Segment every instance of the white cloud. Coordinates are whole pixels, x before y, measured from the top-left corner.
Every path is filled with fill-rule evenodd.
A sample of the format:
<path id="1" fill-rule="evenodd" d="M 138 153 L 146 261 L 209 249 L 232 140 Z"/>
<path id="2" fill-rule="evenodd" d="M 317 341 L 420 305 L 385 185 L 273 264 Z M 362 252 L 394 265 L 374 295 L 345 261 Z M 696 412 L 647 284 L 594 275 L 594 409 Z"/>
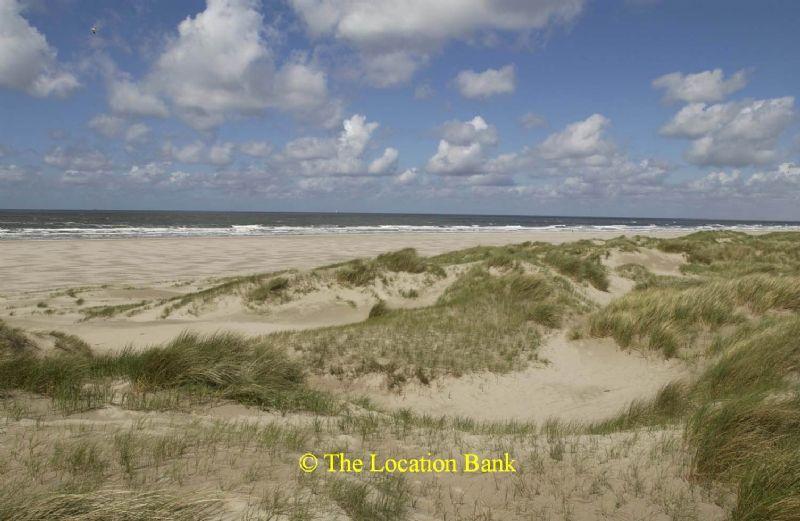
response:
<path id="1" fill-rule="evenodd" d="M 366 54 L 362 57 L 365 77 L 370 84 L 379 87 L 388 87 L 397 85 L 408 82 L 416 71 L 420 63 L 427 60 L 427 56 L 415 56 L 410 53 L 402 51 L 391 52 L 372 54 Z"/>
<path id="2" fill-rule="evenodd" d="M 435 94 L 434 88 L 428 83 L 424 83 L 417 86 L 414 91 L 414 98 L 418 100 L 424 100 L 432 98 Z"/>
<path id="3" fill-rule="evenodd" d="M 0 82 L 0 86 L 23 91 L 31 95 L 39 97 L 53 96 L 64 97 L 80 86 L 80 82 L 72 73 L 65 70 L 57 61 L 57 51 L 48 44 L 44 35 L 31 25 L 22 15 L 22 6 L 15 0 L 0 0 Z"/>
<path id="4" fill-rule="evenodd" d="M 136 123 L 129 126 L 125 134 L 125 141 L 128 143 L 140 143 L 146 141 L 150 134 L 150 128 L 146 125 L 142 123 Z"/>
<path id="5" fill-rule="evenodd" d="M 711 105 L 700 103 L 687 105 L 676 114 L 661 130 L 662 135 L 692 140 L 685 154 L 688 161 L 700 165 L 733 166 L 744 166 L 768 163 L 778 159 L 777 143 L 780 136 L 794 119 L 794 97 L 785 97 L 761 100 L 750 100 Z"/>
<path id="6" fill-rule="evenodd" d="M 550 135 L 538 147 L 538 151 L 544 159 L 555 160 L 564 160 L 568 161 L 579 160 L 583 163 L 588 164 L 603 162 L 614 149 L 614 145 L 604 136 L 604 132 L 610 124 L 609 119 L 600 114 L 593 114 L 586 119 L 568 125 L 564 130 Z"/>
<path id="7" fill-rule="evenodd" d="M 748 187 L 756 191 L 769 193 L 796 198 L 800 198 L 800 165 L 786 162 L 779 165 L 776 170 L 764 172 L 758 172 L 752 175 L 748 180 L 746 184 Z"/>
<path id="8" fill-rule="evenodd" d="M 437 150 L 427 163 L 426 170 L 431 173 L 446 176 L 471 176 L 485 173 L 487 148 L 497 144 L 497 136 L 496 129 L 492 126 L 488 125 L 482 117 L 476 116 L 472 120 L 464 122 L 458 121 L 451 121 L 442 126 L 442 138 L 439 142 Z"/>
<path id="9" fill-rule="evenodd" d="M 481 116 L 476 116 L 471 120 L 463 122 L 456 120 L 446 122 L 441 128 L 441 134 L 443 139 L 455 145 L 468 145 L 475 141 L 482 145 L 489 146 L 496 145 L 498 140 L 497 131 L 493 125 L 489 125 Z"/>
<path id="10" fill-rule="evenodd" d="M 274 54 L 268 45 L 259 4 L 256 0 L 207 0 L 206 9 L 192 17 L 188 17 L 179 24 L 177 36 L 169 40 L 146 79 L 138 84 L 118 82 L 110 92 L 111 108 L 142 114 L 145 109 L 154 112 L 164 112 L 157 94 L 169 100 L 178 115 L 196 129 L 209 129 L 232 117 L 261 115 L 267 108 L 279 109 L 322 124 L 328 124 L 340 118 L 339 103 L 330 100 L 325 73 L 296 57 L 277 68 Z"/>
<path id="11" fill-rule="evenodd" d="M 487 98 L 495 95 L 513 93 L 515 89 L 516 76 L 514 65 L 508 65 L 498 69 L 488 69 L 482 72 L 476 72 L 472 70 L 465 70 L 460 72 L 457 76 L 455 82 L 458 89 L 462 96 L 469 98 Z"/>
<path id="12" fill-rule="evenodd" d="M 162 148 L 162 154 L 168 159 L 173 159 L 185 163 L 201 163 L 207 161 L 206 146 L 202 141 L 197 141 L 178 147 L 169 142 L 165 143 Z"/>
<path id="13" fill-rule="evenodd" d="M 247 143 L 240 145 L 230 142 L 219 142 L 207 144 L 199 140 L 180 146 L 176 146 L 169 142 L 165 143 L 162 147 L 162 156 L 168 160 L 176 160 L 183 163 L 196 164 L 209 164 L 219 166 L 230 164 L 234 158 L 234 154 L 238 148 L 239 150 L 246 149 L 254 154 L 263 152 L 265 150 L 260 143 Z"/>
<path id="14" fill-rule="evenodd" d="M 378 127 L 378 123 L 367 121 L 365 116 L 357 114 L 343 121 L 342 129 L 337 138 L 325 138 L 307 137 L 296 139 L 288 143 L 278 158 L 278 167 L 281 171 L 298 174 L 309 177 L 387 175 L 394 173 L 399 153 L 394 148 L 386 148 L 381 155 L 366 165 L 364 157 L 373 134 Z"/>
<path id="15" fill-rule="evenodd" d="M 210 148 L 208 156 L 210 162 L 215 165 L 222 165 L 229 164 L 232 160 L 232 155 L 236 144 L 229 142 L 224 143 L 219 143 L 215 144 Z"/>
<path id="16" fill-rule="evenodd" d="M 368 173 L 375 175 L 383 175 L 392 174 L 396 171 L 399 152 L 394 148 L 385 148 L 384 154 L 371 162 L 368 168 Z"/>
<path id="17" fill-rule="evenodd" d="M 741 200 L 756 200 L 765 198 L 771 201 L 782 200 L 800 200 L 800 165 L 791 162 L 787 162 L 770 169 L 756 172 L 747 178 L 738 170 L 734 170 L 729 173 L 722 171 L 712 172 L 701 178 L 687 183 L 681 187 L 686 195 L 707 200 L 716 199 L 727 202 L 734 198 Z"/>
<path id="18" fill-rule="evenodd" d="M 407 81 L 417 68 L 448 41 L 454 39 L 469 39 L 477 34 L 495 31 L 531 31 L 569 22 L 577 17 L 582 11 L 585 0 L 407 0 L 400 2 L 393 0 L 290 0 L 290 3 L 305 23 L 310 34 L 315 37 L 329 36 L 349 44 L 359 51 L 369 80 L 377 86 L 395 85 Z"/>
<path id="19" fill-rule="evenodd" d="M 7 184 L 15 184 L 22 183 L 30 179 L 29 172 L 18 166 L 13 164 L 11 165 L 0 165 L 0 183 Z"/>
<path id="20" fill-rule="evenodd" d="M 656 79 L 652 82 L 653 88 L 664 89 L 666 101 L 679 101 L 692 103 L 703 102 L 717 102 L 721 101 L 730 94 L 742 89 L 747 84 L 747 72 L 741 69 L 725 80 L 723 70 L 718 68 L 693 74 L 683 74 L 679 72 L 670 73 Z"/>
<path id="21" fill-rule="evenodd" d="M 420 179 L 420 175 L 419 171 L 415 168 L 411 168 L 406 170 L 396 177 L 393 184 L 402 185 L 409 185 L 414 183 Z"/>
<path id="22" fill-rule="evenodd" d="M 542 116 L 533 112 L 529 112 L 520 117 L 519 122 L 522 127 L 529 129 L 547 125 L 547 120 Z"/>
<path id="23" fill-rule="evenodd" d="M 147 85 L 139 85 L 128 79 L 124 75 L 110 79 L 108 86 L 108 103 L 112 111 L 119 114 L 135 116 L 165 117 L 169 115 L 169 111 L 165 103 L 154 92 L 148 91 Z"/>
<path id="24" fill-rule="evenodd" d="M 126 121 L 122 118 L 105 114 L 99 114 L 91 119 L 88 124 L 91 129 L 106 137 L 111 138 L 118 136 L 122 132 L 126 125 Z"/>
<path id="25" fill-rule="evenodd" d="M 239 147 L 240 151 L 245 154 L 254 157 L 264 158 L 270 155 L 273 147 L 269 142 L 261 141 L 251 141 L 240 144 Z"/>
<path id="26" fill-rule="evenodd" d="M 161 188 L 184 188 L 190 186 L 193 175 L 179 170 L 172 170 L 170 163 L 149 163 L 142 166 L 137 165 L 133 165 L 125 175 L 125 179 L 136 184 L 143 184 L 151 186 L 157 186 Z"/>
<path id="27" fill-rule="evenodd" d="M 112 166 L 111 160 L 98 150 L 85 150 L 74 148 L 66 148 L 59 146 L 53 149 L 44 156 L 43 160 L 46 164 L 60 168 L 72 170 L 88 171 L 107 170 Z"/>
<path id="28" fill-rule="evenodd" d="M 740 187 L 741 181 L 741 174 L 737 169 L 730 173 L 725 173 L 724 171 L 712 172 L 701 178 L 690 182 L 689 187 L 696 191 L 716 193 L 717 194 L 724 192 L 728 193 L 736 190 Z"/>

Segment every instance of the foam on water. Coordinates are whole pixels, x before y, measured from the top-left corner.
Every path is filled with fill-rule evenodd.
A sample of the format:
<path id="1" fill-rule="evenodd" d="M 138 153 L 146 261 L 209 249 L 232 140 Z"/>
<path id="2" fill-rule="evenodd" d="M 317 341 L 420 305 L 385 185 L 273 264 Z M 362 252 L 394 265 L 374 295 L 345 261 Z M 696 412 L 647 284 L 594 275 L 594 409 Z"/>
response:
<path id="1" fill-rule="evenodd" d="M 800 230 L 799 222 L 716 221 L 685 219 L 609 218 L 536 216 L 385 214 L 214 212 L 38 211 L 22 211 L 0 210 L 0 239 L 72 239 L 77 238 L 100 239 L 148 237 L 158 238 L 179 237 L 241 237 L 385 233 L 443 233 L 472 232 L 477 233 L 502 232 L 592 230 L 626 233 L 643 233 L 659 229 L 691 231 L 727 229 L 732 230 Z"/>

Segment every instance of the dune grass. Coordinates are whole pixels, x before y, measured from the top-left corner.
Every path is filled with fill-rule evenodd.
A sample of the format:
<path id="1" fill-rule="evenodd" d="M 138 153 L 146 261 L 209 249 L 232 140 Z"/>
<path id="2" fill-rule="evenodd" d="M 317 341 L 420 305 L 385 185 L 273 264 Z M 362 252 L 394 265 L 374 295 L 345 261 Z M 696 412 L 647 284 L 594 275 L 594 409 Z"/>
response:
<path id="1" fill-rule="evenodd" d="M 541 242 L 525 242 L 519 244 L 493 247 L 483 246 L 475 247 L 431 257 L 431 261 L 444 265 L 485 262 L 487 266 L 506 269 L 520 263 L 551 267 L 561 274 L 579 283 L 586 282 L 603 291 L 607 291 L 609 282 L 606 269 L 600 260 L 608 249 L 589 241 L 580 241 L 572 243 L 555 245 Z"/>
<path id="2" fill-rule="evenodd" d="M 100 489 L 82 493 L 35 494 L 18 487 L 0 488 L 0 518 L 9 521 L 39 521 L 43 520 L 62 521 L 150 521 L 155 520 L 198 521 L 214 519 L 221 510 L 221 501 L 213 499 L 190 500 L 156 491 L 138 491 L 107 489 Z"/>
<path id="3" fill-rule="evenodd" d="M 800 311 L 800 278 L 788 277 L 773 277 L 762 275 L 749 275 L 731 280 L 715 279 L 685 287 L 675 286 L 652 288 L 634 292 L 614 301 L 603 309 L 592 315 L 589 322 L 589 333 L 595 337 L 611 336 L 623 347 L 638 347 L 660 351 L 667 357 L 674 357 L 681 348 L 688 348 L 702 330 L 714 331 L 722 326 L 740 323 L 746 318 L 744 313 L 761 314 L 772 311 Z"/>
<path id="4" fill-rule="evenodd" d="M 0 319 L 0 356 L 10 356 L 28 351 L 34 347 L 33 342 L 26 336 L 22 330 L 9 326 Z"/>
<path id="5" fill-rule="evenodd" d="M 797 233 L 787 232 L 776 232 L 758 235 L 750 235 L 742 232 L 723 231 L 719 232 L 698 232 L 679 238 L 655 241 L 651 240 L 653 245 L 662 251 L 686 254 L 689 264 L 683 269 L 688 273 L 733 277 L 756 273 L 783 275 L 800 275 L 800 238 Z"/>
<path id="6" fill-rule="evenodd" d="M 147 305 L 147 300 L 133 303 L 116 305 L 100 306 L 95 306 L 82 309 L 80 311 L 84 316 L 84 320 L 90 320 L 96 318 L 109 318 L 121 314 L 134 311 Z"/>
<path id="7" fill-rule="evenodd" d="M 556 327 L 565 315 L 576 312 L 583 305 L 568 282 L 551 277 L 512 272 L 499 276 L 491 275 L 484 267 L 476 266 L 460 277 L 442 296 L 434 306 L 417 309 L 386 310 L 379 306 L 368 321 L 358 324 L 316 330 L 269 335 L 267 340 L 300 352 L 315 371 L 343 376 L 356 376 L 369 373 L 385 374 L 392 385 L 398 386 L 415 378 L 422 372 L 429 378 L 444 374 L 457 375 L 479 370 L 506 372 L 519 367 L 534 357 L 541 338 L 542 327 Z"/>
<path id="8" fill-rule="evenodd" d="M 373 260 L 358 259 L 332 266 L 336 268 L 335 277 L 340 284 L 358 287 L 367 285 L 386 272 L 402 272 L 414 274 L 429 273 L 441 278 L 446 275 L 442 267 L 426 258 L 419 256 L 416 250 L 412 248 L 403 249 L 379 255 Z"/>
<path id="9" fill-rule="evenodd" d="M 233 334 L 222 333 L 205 336 L 184 333 L 169 343 L 136 352 L 128 350 L 113 355 L 94 355 L 83 353 L 79 356 L 38 357 L 28 351 L 0 358 L 0 390 L 24 390 L 64 400 L 85 395 L 88 386 L 122 380 L 128 381 L 141 391 L 152 392 L 168 389 L 180 389 L 188 394 L 205 393 L 267 409 L 290 410 L 311 410 L 324 413 L 335 409 L 335 401 L 327 394 L 311 390 L 305 384 L 305 373 L 299 362 L 291 360 L 282 348 Z"/>
<path id="10" fill-rule="evenodd" d="M 257 285 L 247 293 L 247 297 L 250 301 L 263 302 L 280 297 L 285 290 L 289 287 L 289 279 L 285 277 L 275 277 Z"/>

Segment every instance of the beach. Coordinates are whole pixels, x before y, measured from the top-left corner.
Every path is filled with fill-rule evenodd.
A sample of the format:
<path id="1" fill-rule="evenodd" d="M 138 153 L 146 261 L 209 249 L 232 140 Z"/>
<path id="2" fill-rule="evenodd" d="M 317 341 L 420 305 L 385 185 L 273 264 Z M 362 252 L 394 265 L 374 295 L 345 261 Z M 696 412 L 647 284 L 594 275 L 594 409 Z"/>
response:
<path id="1" fill-rule="evenodd" d="M 245 274 L 295 268 L 306 269 L 413 246 L 423 255 L 431 255 L 453 250 L 481 245 L 499 245 L 532 241 L 555 243 L 585 239 L 606 239 L 622 235 L 636 235 L 642 231 L 561 230 L 551 229 L 504 232 L 483 231 L 479 232 L 394 233 L 236 237 L 16 240 L 0 241 L 0 294 L 11 292 L 97 284 L 137 284 Z M 673 237 L 687 233 L 679 228 L 646 232 L 649 237 Z"/>
<path id="2" fill-rule="evenodd" d="M 685 518 L 726 519 L 739 498 L 732 485 L 697 480 L 696 446 L 732 435 L 713 421 L 691 423 L 692 414 L 718 414 L 706 403 L 742 396 L 764 384 L 778 389 L 790 370 L 800 304 L 796 232 L 772 233 L 766 228 L 748 231 L 664 228 L 649 230 L 550 229 L 278 235 L 251 237 L 72 238 L 0 240 L 0 411 L 5 419 L 0 454 L 13 470 L 28 469 L 30 493 L 15 496 L 27 512 L 49 507 L 59 486 L 88 483 L 90 508 L 123 509 L 150 494 L 152 482 L 164 488 L 144 508 L 192 512 L 200 518 L 249 519 L 249 513 L 298 515 L 300 519 L 373 519 L 350 514 L 363 507 L 399 509 L 385 519 L 452 518 L 469 514 L 465 497 L 473 497 L 500 519 L 522 519 L 518 513 L 566 512 L 575 519 Z M 313 464 L 331 453 L 352 461 L 480 458 L 488 462 L 514 462 L 512 476 L 457 472 L 408 477 L 381 470 L 381 478 L 351 474 L 344 467 L 324 476 Z M 31 439 L 37 446 L 20 458 L 10 455 Z M 765 397 L 755 415 L 777 414 Z M 759 456 L 733 443 L 740 459 Z M 107 497 L 105 483 L 124 491 Z M 10 481 L 0 493 L 11 494 Z"/>

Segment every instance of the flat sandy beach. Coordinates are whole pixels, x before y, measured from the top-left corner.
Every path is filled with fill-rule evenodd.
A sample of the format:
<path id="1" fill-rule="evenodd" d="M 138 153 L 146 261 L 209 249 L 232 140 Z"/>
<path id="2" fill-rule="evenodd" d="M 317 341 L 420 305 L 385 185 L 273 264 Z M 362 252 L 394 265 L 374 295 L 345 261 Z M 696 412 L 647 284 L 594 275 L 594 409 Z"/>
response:
<path id="1" fill-rule="evenodd" d="M 606 239 L 621 235 L 620 231 L 562 230 L 536 231 L 504 232 L 403 233 L 284 236 L 264 237 L 108 239 L 18 240 L 0 241 L 0 294 L 11 292 L 97 284 L 137 284 L 272 271 L 294 268 L 306 269 L 359 257 L 373 256 L 377 254 L 406 247 L 413 247 L 425 256 L 478 245 L 498 245 L 532 241 L 559 243 L 584 239 Z M 657 230 L 646 234 L 655 237 L 674 237 L 688 232 L 677 230 Z"/>

